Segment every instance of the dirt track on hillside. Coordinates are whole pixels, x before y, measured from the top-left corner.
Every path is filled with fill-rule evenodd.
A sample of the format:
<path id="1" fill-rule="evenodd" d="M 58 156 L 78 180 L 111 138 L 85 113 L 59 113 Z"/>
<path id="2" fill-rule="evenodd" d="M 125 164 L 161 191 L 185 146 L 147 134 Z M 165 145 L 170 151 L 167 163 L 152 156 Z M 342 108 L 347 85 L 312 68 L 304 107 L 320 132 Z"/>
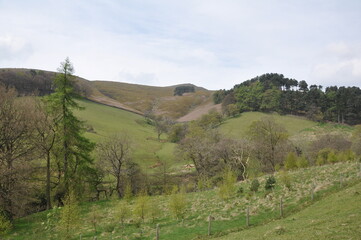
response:
<path id="1" fill-rule="evenodd" d="M 184 116 L 178 119 L 177 121 L 180 122 L 185 122 L 194 120 L 199 119 L 202 115 L 207 114 L 210 110 L 214 109 L 218 111 L 219 112 L 221 112 L 221 104 L 218 104 L 216 105 L 211 102 L 210 102 L 203 105 L 197 107 L 193 110 Z"/>

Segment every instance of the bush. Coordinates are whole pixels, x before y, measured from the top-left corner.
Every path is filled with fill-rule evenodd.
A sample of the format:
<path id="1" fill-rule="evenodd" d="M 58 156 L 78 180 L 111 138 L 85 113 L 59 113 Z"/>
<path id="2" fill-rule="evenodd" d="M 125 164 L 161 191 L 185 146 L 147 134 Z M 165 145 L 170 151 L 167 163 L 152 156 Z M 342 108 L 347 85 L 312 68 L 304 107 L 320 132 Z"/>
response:
<path id="1" fill-rule="evenodd" d="M 175 186 L 173 189 L 172 194 L 170 197 L 169 204 L 169 209 L 170 211 L 176 219 L 184 219 L 186 211 L 187 203 L 185 191 L 182 189 L 178 193 L 178 187 Z"/>
<path id="2" fill-rule="evenodd" d="M 289 152 L 287 156 L 284 163 L 285 168 L 288 170 L 296 169 L 297 167 L 297 157 L 295 153 L 293 152 Z"/>
<path id="3" fill-rule="evenodd" d="M 305 168 L 309 166 L 309 163 L 306 157 L 304 156 L 302 156 L 298 158 L 296 163 L 298 168 Z"/>
<path id="4" fill-rule="evenodd" d="M 333 150 L 329 148 L 325 148 L 323 149 L 322 149 L 318 152 L 316 160 L 316 165 L 320 166 L 326 164 L 328 160 L 328 157 L 329 153 L 333 151 Z"/>
<path id="5" fill-rule="evenodd" d="M 147 215 L 148 215 L 149 209 L 149 197 L 144 189 L 136 199 L 136 200 L 134 208 L 134 213 L 135 217 L 144 222 Z"/>
<path id="6" fill-rule="evenodd" d="M 240 186 L 237 191 L 237 195 L 238 194 L 240 195 L 244 193 L 244 191 L 243 187 Z"/>
<path id="7" fill-rule="evenodd" d="M 116 207 L 116 212 L 115 214 L 117 218 L 121 222 L 122 226 L 128 217 L 129 219 L 129 217 L 131 213 L 129 209 L 129 204 L 128 206 L 127 202 L 121 201 Z"/>
<path id="8" fill-rule="evenodd" d="M 267 190 L 271 190 L 275 187 L 276 181 L 274 177 L 275 176 L 271 176 L 267 178 L 265 185 L 265 189 Z"/>
<path id="9" fill-rule="evenodd" d="M 337 156 L 334 151 L 332 151 L 328 153 L 327 160 L 328 163 L 336 163 L 338 161 Z"/>
<path id="10" fill-rule="evenodd" d="M 65 198 L 64 202 L 64 206 L 61 210 L 60 214 L 60 218 L 59 222 L 58 227 L 64 239 L 71 239 L 73 235 L 79 224 L 80 219 L 79 218 L 80 214 L 80 210 L 76 199 L 75 194 L 72 190 Z"/>
<path id="11" fill-rule="evenodd" d="M 281 183 L 285 185 L 289 191 L 290 190 L 291 190 L 292 179 L 290 175 L 289 175 L 287 171 L 280 171 L 280 179 Z"/>
<path id="12" fill-rule="evenodd" d="M 223 174 L 223 179 L 219 187 L 219 195 L 223 200 L 228 199 L 234 196 L 235 192 L 236 192 L 236 188 L 235 184 L 237 180 L 237 177 L 235 173 L 230 169 L 226 169 Z"/>
<path id="13" fill-rule="evenodd" d="M 3 216 L 0 211 L 0 235 L 5 234 L 9 232 L 11 230 L 12 226 L 11 222 L 4 216 Z"/>
<path id="14" fill-rule="evenodd" d="M 258 180 L 257 179 L 253 179 L 255 180 L 252 180 L 251 184 L 250 189 L 252 192 L 258 192 L 258 191 L 260 184 Z"/>
<path id="15" fill-rule="evenodd" d="M 211 179 L 210 179 L 206 176 L 199 176 L 198 179 L 197 185 L 197 189 L 200 191 L 207 190 L 212 188 L 212 183 Z"/>

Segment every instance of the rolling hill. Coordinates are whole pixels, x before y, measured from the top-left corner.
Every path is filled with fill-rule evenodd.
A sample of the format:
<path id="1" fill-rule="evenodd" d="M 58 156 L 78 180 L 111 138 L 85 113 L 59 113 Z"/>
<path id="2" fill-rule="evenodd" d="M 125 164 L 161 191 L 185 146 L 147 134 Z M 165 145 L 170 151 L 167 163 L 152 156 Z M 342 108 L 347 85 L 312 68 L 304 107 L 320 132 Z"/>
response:
<path id="1" fill-rule="evenodd" d="M 190 85 L 195 87 L 195 92 L 185 94 L 182 96 L 174 96 L 173 93 L 175 88 L 180 85 L 165 87 L 157 87 L 134 84 L 108 81 L 90 81 L 80 77 L 75 77 L 75 88 L 76 92 L 89 100 L 122 109 L 142 115 L 147 111 L 153 111 L 154 114 L 159 114 L 166 115 L 175 119 L 180 118 L 199 106 L 210 102 L 211 98 L 213 92 L 190 84 L 181 84 L 184 85 Z M 40 96 L 50 94 L 53 90 L 52 82 L 56 73 L 54 72 L 32 69 L 26 69 L 2 68 L 0 71 L 0 82 L 7 86 L 14 86 L 21 95 L 35 94 Z"/>

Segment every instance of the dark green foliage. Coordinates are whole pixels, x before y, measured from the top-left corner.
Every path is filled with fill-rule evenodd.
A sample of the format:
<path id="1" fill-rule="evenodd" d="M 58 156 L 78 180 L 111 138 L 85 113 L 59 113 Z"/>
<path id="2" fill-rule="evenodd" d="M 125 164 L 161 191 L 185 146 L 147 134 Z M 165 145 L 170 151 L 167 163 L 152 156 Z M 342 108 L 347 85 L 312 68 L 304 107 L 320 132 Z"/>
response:
<path id="1" fill-rule="evenodd" d="M 361 94 L 361 89 L 357 87 L 335 87 L 337 86 L 327 87 L 324 92 L 321 86 L 314 85 L 308 86 L 306 80 L 298 81 L 294 79 L 286 78 L 281 74 L 273 73 L 268 73 L 256 77 L 234 86 L 232 90 L 219 90 L 214 95 L 214 103 L 220 103 L 223 99 L 222 107 L 225 111 L 227 104 L 236 103 L 241 111 L 261 111 L 270 112 L 275 111 L 284 114 L 288 114 L 303 115 L 314 121 L 331 121 L 340 123 L 355 124 L 361 123 Z"/>
<path id="2" fill-rule="evenodd" d="M 195 92 L 195 90 L 194 86 L 184 85 L 182 86 L 177 86 L 174 90 L 174 95 L 177 96 L 182 96 L 184 93 Z"/>
<path id="3" fill-rule="evenodd" d="M 59 69 L 59 73 L 56 77 L 54 82 L 56 91 L 45 99 L 51 113 L 56 116 L 54 120 L 55 124 L 55 130 L 57 138 L 57 146 L 54 154 L 57 156 L 58 171 L 60 175 L 59 187 L 64 189 L 66 195 L 68 193 L 71 186 L 79 193 L 83 191 L 82 187 L 87 178 L 92 171 L 91 167 L 93 159 L 90 154 L 95 145 L 86 138 L 84 136 L 85 130 L 84 123 L 75 117 L 73 110 L 82 108 L 74 101 L 75 94 L 73 86 L 73 67 L 68 58 L 61 65 Z"/>
<path id="4" fill-rule="evenodd" d="M 267 178 L 265 185 L 265 189 L 268 190 L 272 190 L 275 186 L 276 182 L 276 178 L 275 180 L 274 176 L 271 176 Z"/>
<path id="5" fill-rule="evenodd" d="M 255 180 L 252 180 L 250 188 L 250 190 L 254 192 L 258 192 L 258 191 L 260 184 L 258 180 L 257 179 L 253 179 Z"/>

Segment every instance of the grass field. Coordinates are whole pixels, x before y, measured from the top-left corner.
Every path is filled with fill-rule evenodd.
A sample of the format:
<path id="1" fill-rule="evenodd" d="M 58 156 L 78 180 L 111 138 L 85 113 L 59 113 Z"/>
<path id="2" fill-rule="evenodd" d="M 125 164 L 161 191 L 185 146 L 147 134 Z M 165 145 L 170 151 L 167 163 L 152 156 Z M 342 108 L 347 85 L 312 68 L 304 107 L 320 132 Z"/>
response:
<path id="1" fill-rule="evenodd" d="M 80 105 L 86 108 L 85 110 L 75 112 L 80 119 L 84 121 L 87 126 L 92 128 L 92 131 L 86 133 L 86 136 L 95 142 L 100 142 L 110 136 L 118 133 L 125 132 L 130 137 L 134 151 L 133 158 L 145 170 L 156 163 L 160 160 L 174 166 L 182 164 L 174 161 L 173 154 L 173 150 L 176 144 L 165 142 L 161 142 L 157 141 L 157 136 L 153 126 L 146 124 L 144 117 L 133 113 L 96 103 L 84 100 L 80 100 Z"/>
<path id="2" fill-rule="evenodd" d="M 281 220 L 274 221 L 265 225 L 251 228 L 240 232 L 227 235 L 216 239 L 223 240 L 245 240 L 278 239 L 282 240 L 305 239 L 329 240 L 330 239 L 361 239 L 361 182 L 351 187 L 331 195 L 324 199 L 319 201 L 302 211 Z"/>
<path id="3" fill-rule="evenodd" d="M 302 169 L 289 173 L 292 178 L 292 186 L 290 191 L 283 185 L 278 173 L 274 174 L 277 181 L 275 190 L 268 192 L 263 189 L 266 176 L 259 177 L 261 185 L 260 189 L 256 194 L 249 191 L 250 181 L 244 181 L 237 184 L 238 188 L 242 187 L 244 191 L 227 200 L 223 200 L 218 196 L 218 189 L 186 194 L 187 204 L 187 212 L 183 223 L 173 218 L 168 209 L 170 196 L 158 196 L 150 197 L 148 201 L 152 207 L 156 207 L 158 213 L 154 222 L 151 217 L 147 216 L 144 223 L 136 224 L 136 218 L 132 215 L 127 218 L 123 227 L 117 218 L 117 206 L 125 200 L 102 201 L 91 203 L 82 203 L 81 208 L 81 223 L 73 238 L 78 240 L 81 233 L 83 239 L 93 239 L 95 234 L 92 228 L 90 212 L 96 205 L 100 219 L 98 226 L 97 239 L 154 239 L 155 233 L 155 225 L 159 223 L 161 231 L 161 239 L 209 239 L 207 232 L 208 225 L 207 218 L 211 214 L 214 218 L 212 225 L 212 238 L 223 236 L 223 239 L 241 239 L 246 236 L 250 239 L 284 239 L 297 239 L 299 235 L 305 237 L 301 239 L 343 239 L 347 236 L 351 239 L 357 239 L 360 225 L 360 192 L 359 163 L 353 162 L 347 162 Z M 50 231 L 45 229 L 49 212 L 40 212 L 16 221 L 14 230 L 3 239 L 22 240 L 38 240 L 51 238 L 56 239 L 60 237 L 55 228 Z M 251 228 L 247 229 L 245 222 L 245 208 L 250 207 L 250 216 Z M 279 220 L 279 201 L 283 197 L 285 219 Z M 315 184 L 315 198 L 313 202 L 310 198 L 310 191 L 312 184 Z M 129 204 L 129 209 L 134 209 L 135 202 L 133 199 Z M 339 183 L 340 174 L 342 175 L 342 187 Z M 322 238 L 318 238 L 319 235 L 326 236 Z M 305 231 L 300 235 L 301 230 Z"/>
<path id="4" fill-rule="evenodd" d="M 310 129 L 318 125 L 317 123 L 304 118 L 290 115 L 269 114 L 258 112 L 245 112 L 238 117 L 229 119 L 223 124 L 222 124 L 220 128 L 223 133 L 236 138 L 245 136 L 249 128 L 253 121 L 260 120 L 265 117 L 273 117 L 277 123 L 285 127 L 291 136 L 299 133 L 305 129 Z"/>

